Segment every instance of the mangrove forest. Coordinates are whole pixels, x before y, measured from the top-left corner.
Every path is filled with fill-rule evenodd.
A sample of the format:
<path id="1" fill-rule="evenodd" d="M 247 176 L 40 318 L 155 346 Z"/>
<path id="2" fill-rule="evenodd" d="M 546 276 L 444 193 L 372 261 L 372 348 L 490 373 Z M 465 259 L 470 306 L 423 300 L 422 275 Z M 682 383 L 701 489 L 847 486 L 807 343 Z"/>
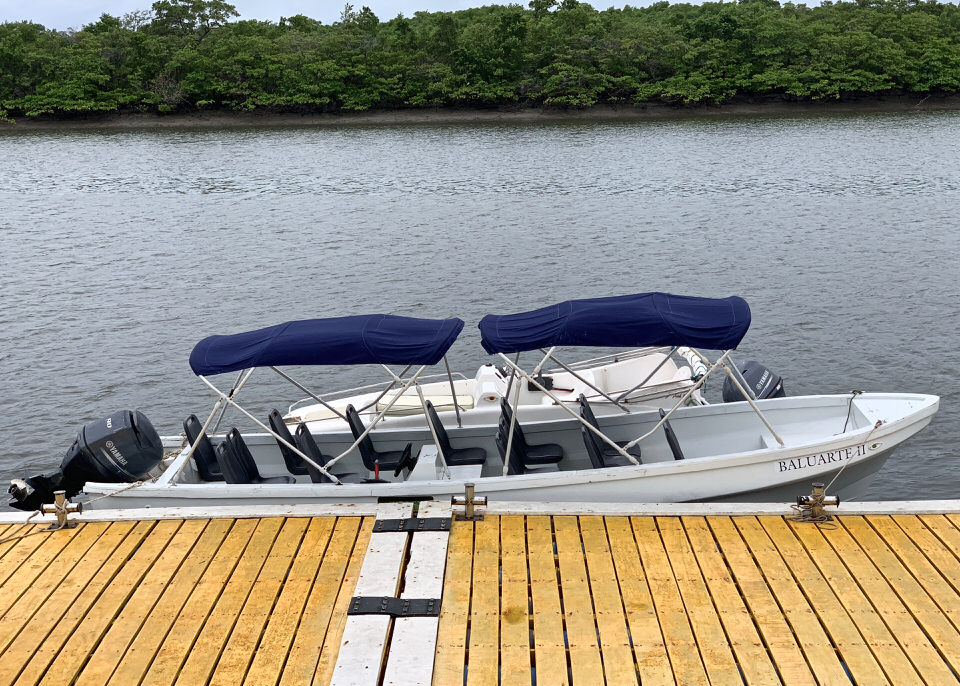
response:
<path id="1" fill-rule="evenodd" d="M 339 20 L 329 25 L 302 15 L 272 21 L 240 20 L 234 7 L 223 0 L 158 0 L 150 8 L 117 17 L 106 14 L 80 29 L 56 30 L 31 22 L 0 23 L 0 118 L 72 117 L 115 112 L 187 113 L 205 111 L 334 112 L 448 107 L 471 108 L 534 107 L 586 108 L 598 104 L 641 105 L 652 102 L 699 105 L 769 97 L 791 101 L 830 100 L 892 94 L 940 95 L 960 92 L 960 7 L 931 0 L 863 0 L 806 5 L 764 0 L 694 4 L 658 2 L 650 6 L 599 10 L 579 0 L 531 0 L 528 5 L 493 5 L 453 12 L 422 12 L 383 20 L 367 7 L 344 6 Z"/>

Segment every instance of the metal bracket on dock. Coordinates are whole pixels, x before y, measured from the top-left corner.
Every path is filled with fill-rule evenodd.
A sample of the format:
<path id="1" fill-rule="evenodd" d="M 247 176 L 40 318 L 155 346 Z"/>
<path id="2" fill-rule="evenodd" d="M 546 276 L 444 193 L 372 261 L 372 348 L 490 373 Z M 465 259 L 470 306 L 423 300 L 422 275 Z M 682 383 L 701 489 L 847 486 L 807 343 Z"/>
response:
<path id="1" fill-rule="evenodd" d="M 441 532 L 450 531 L 451 523 L 451 518 L 435 517 L 410 517 L 412 518 L 388 519 L 376 519 L 373 529 L 373 533 L 431 532 Z"/>
<path id="2" fill-rule="evenodd" d="M 56 530 L 73 528 L 77 526 L 77 522 L 72 522 L 68 521 L 68 515 L 72 513 L 82 513 L 82 503 L 71 503 L 66 497 L 66 492 L 63 490 L 54 491 L 55 502 L 51 504 L 42 504 L 41 509 L 43 514 L 56 514 L 57 521 L 49 526 L 48 530 Z"/>
<path id="3" fill-rule="evenodd" d="M 355 596 L 351 601 L 348 611 L 348 615 L 389 615 L 395 617 L 432 617 L 439 616 L 441 603 L 440 599 L 415 599 L 388 597 Z"/>
<path id="4" fill-rule="evenodd" d="M 455 515 L 455 519 L 459 521 L 481 521 L 485 518 L 482 512 L 475 512 L 475 507 L 485 507 L 487 504 L 487 496 L 474 497 L 475 484 L 471 483 L 465 483 L 465 494 L 462 496 L 451 496 L 451 506 L 464 506 L 464 513 Z"/>

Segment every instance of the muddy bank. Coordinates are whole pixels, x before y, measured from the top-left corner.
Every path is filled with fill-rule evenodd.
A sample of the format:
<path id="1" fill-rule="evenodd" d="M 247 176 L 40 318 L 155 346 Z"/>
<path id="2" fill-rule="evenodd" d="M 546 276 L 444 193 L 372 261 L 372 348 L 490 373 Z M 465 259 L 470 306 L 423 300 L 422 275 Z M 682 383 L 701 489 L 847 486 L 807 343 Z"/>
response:
<path id="1" fill-rule="evenodd" d="M 960 95 L 916 96 L 852 97 L 837 101 L 789 101 L 779 97 L 743 99 L 721 105 L 679 106 L 660 103 L 648 103 L 641 105 L 599 105 L 585 109 L 566 109 L 535 107 L 507 107 L 496 109 L 455 108 L 383 110 L 326 114 L 215 111 L 179 114 L 115 113 L 40 119 L 15 118 L 15 123 L 0 122 L 0 131 L 59 129 L 87 129 L 204 128 L 371 125 L 505 123 L 514 122 L 662 120 L 709 117 L 927 111 L 960 110 Z"/>

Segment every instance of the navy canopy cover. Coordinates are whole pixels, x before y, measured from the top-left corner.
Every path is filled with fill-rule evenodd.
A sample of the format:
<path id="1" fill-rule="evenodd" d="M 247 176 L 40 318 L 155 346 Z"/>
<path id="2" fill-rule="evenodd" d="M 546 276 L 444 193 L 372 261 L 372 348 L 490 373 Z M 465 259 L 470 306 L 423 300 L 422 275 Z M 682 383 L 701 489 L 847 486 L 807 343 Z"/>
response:
<path id="1" fill-rule="evenodd" d="M 488 353 L 512 353 L 555 346 L 597 346 L 608 347 L 685 346 L 719 350 L 735 349 L 749 328 L 751 315 L 746 301 L 736 296 L 720 299 L 680 296 L 655 292 L 624 296 L 573 300 L 527 312 L 508 315 L 486 315 L 479 324 L 483 346 Z"/>
<path id="2" fill-rule="evenodd" d="M 399 364 L 433 365 L 439 362 L 458 336 L 464 325 L 461 319 L 432 320 L 379 314 L 293 321 L 253 331 L 229 335 L 214 335 L 200 341 L 190 354 L 190 365 L 196 375 L 209 375 L 262 366 L 299 365 Z"/>

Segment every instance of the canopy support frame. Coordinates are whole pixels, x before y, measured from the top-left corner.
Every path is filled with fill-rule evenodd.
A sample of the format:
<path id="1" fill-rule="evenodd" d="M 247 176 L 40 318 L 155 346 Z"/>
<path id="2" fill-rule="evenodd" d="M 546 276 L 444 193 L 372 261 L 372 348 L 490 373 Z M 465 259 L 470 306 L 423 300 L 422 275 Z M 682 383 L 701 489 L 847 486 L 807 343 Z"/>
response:
<path id="1" fill-rule="evenodd" d="M 562 362 L 552 354 L 556 347 L 556 345 L 548 351 L 544 351 L 541 347 L 540 352 L 545 354 L 546 356 L 541 366 L 549 359 L 558 365 L 564 370 L 608 400 L 624 412 L 630 414 L 631 410 L 620 404 L 620 398 L 615 399 L 599 388 L 588 381 Z"/>
<path id="2" fill-rule="evenodd" d="M 427 412 L 426 401 L 419 383 L 415 383 L 414 386 L 420 399 L 427 425 L 434 443 L 437 448 L 438 454 L 442 464 L 443 473 L 446 478 L 450 478 L 449 468 L 442 450 L 439 439 Z M 389 375 L 397 380 L 401 379 L 386 365 L 380 365 L 386 370 Z"/>
<path id="3" fill-rule="evenodd" d="M 618 404 L 632 393 L 640 388 L 653 378 L 653 377 L 671 358 L 674 353 L 678 350 L 679 346 L 673 346 L 669 353 L 664 358 L 640 383 L 619 395 L 616 399 L 617 404 Z"/>
<path id="4" fill-rule="evenodd" d="M 306 393 L 313 399 L 342 419 L 346 422 L 346 417 L 332 405 L 326 401 L 320 396 L 314 393 L 304 386 L 274 366 L 269 367 L 280 376 L 292 384 L 300 390 Z"/>

